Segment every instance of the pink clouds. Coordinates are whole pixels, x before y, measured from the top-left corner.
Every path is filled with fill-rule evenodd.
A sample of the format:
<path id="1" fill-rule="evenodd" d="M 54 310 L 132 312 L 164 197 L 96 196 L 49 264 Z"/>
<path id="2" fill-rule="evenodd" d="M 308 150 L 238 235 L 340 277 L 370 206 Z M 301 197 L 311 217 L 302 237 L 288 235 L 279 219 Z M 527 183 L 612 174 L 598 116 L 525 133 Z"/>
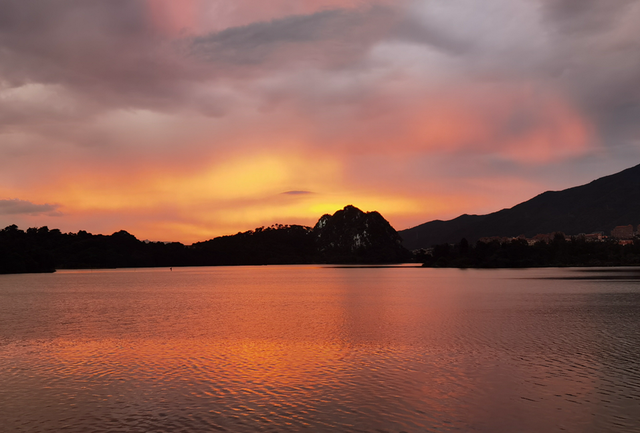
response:
<path id="1" fill-rule="evenodd" d="M 494 155 L 522 164 L 537 164 L 580 156 L 593 149 L 592 124 L 562 94 L 554 93 L 554 89 L 522 83 L 502 84 L 498 86 L 471 82 L 443 83 L 436 89 L 425 89 L 423 84 L 417 81 L 404 82 L 401 90 L 385 88 L 384 82 L 356 104 L 339 105 L 334 112 L 313 112 L 314 140 L 318 146 L 327 146 L 334 150 L 359 154 L 368 153 L 392 153 L 396 156 L 435 153 L 453 154 L 464 152 L 480 155 Z"/>

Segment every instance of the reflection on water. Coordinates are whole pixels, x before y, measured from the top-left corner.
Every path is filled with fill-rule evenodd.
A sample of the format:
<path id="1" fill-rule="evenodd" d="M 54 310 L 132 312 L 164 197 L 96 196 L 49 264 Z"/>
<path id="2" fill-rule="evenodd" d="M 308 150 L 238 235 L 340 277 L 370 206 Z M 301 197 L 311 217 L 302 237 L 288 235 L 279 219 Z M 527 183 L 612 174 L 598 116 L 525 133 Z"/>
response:
<path id="1" fill-rule="evenodd" d="M 0 428 L 3 432 L 88 431 L 172 432 L 177 431 L 407 431 L 539 432 L 544 431 L 609 432 L 640 431 L 640 287 L 635 279 L 608 279 L 609 275 L 634 275 L 635 270 L 597 272 L 568 269 L 508 270 L 466 270 L 406 268 L 330 268 L 303 266 L 245 267 L 61 272 L 49 275 L 0 275 Z"/>
<path id="2" fill-rule="evenodd" d="M 640 279 L 640 268 L 628 267 L 613 267 L 609 268 L 579 268 L 571 269 L 567 272 L 557 274 L 545 277 L 549 279 L 589 280 L 636 280 Z"/>

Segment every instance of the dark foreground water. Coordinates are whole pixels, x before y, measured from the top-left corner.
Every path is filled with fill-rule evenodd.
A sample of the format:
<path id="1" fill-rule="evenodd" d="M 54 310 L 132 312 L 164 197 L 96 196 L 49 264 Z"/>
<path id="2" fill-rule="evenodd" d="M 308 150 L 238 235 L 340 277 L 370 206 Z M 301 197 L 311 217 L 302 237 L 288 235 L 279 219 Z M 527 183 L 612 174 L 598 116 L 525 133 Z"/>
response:
<path id="1" fill-rule="evenodd" d="M 619 269 L 598 271 L 575 269 L 514 270 L 466 270 L 406 268 L 345 268 L 281 266 L 59 272 L 55 274 L 0 276 L 0 432 L 254 432 L 258 431 L 475 432 L 640 432 L 640 271 Z"/>

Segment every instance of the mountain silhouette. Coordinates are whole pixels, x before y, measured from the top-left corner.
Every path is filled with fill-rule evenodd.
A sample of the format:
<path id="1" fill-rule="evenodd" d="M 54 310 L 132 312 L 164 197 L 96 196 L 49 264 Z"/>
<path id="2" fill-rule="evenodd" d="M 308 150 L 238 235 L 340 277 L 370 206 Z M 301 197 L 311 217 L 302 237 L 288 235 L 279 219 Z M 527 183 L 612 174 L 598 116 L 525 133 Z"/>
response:
<path id="1" fill-rule="evenodd" d="M 635 226 L 640 223 L 640 164 L 618 173 L 597 179 L 587 184 L 560 191 L 548 191 L 511 208 L 485 215 L 462 215 L 450 221 L 435 220 L 399 232 L 405 247 L 412 250 L 445 243 L 457 243 L 464 237 L 470 242 L 474 242 L 483 237 L 498 236 L 512 237 L 522 235 L 529 237 L 542 233 L 562 232 L 569 235 L 602 231 L 608 234 L 615 226 L 631 224 Z"/>
<path id="2" fill-rule="evenodd" d="M 343 209 L 336 212 L 332 215 L 327 214 L 321 217 L 311 232 L 315 240 L 316 261 L 322 263 L 396 263 L 411 260 L 411 254 L 402 245 L 402 240 L 396 231 L 378 212 L 364 212 L 349 204 Z"/>

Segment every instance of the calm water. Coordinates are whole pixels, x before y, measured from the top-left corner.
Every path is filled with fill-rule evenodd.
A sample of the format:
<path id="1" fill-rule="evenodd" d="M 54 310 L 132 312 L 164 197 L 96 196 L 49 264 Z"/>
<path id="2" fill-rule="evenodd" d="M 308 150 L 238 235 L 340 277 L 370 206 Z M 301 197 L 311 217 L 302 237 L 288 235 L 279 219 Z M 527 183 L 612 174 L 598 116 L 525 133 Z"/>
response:
<path id="1" fill-rule="evenodd" d="M 61 272 L 48 275 L 0 275 L 0 432 L 187 432 L 210 431 L 247 432 L 263 431 L 470 432 L 640 432 L 640 270 L 595 271 L 574 269 L 514 270 L 466 270 L 406 268 L 337 268 L 302 266 L 275 266 Z"/>

